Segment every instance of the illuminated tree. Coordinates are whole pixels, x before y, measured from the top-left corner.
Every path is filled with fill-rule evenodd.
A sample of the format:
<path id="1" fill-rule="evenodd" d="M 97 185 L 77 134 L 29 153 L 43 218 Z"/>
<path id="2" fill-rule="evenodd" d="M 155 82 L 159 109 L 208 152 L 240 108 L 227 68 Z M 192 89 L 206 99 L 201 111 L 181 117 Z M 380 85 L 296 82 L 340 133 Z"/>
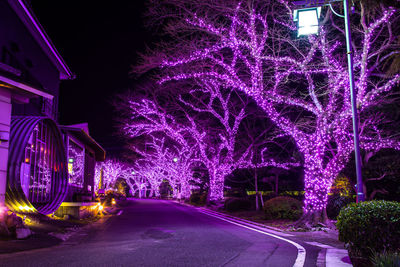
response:
<path id="1" fill-rule="evenodd" d="M 118 178 L 120 178 L 123 173 L 125 168 L 123 164 L 115 159 L 109 159 L 105 161 L 97 163 L 96 165 L 95 172 L 95 186 L 96 190 L 99 188 L 100 176 L 101 169 L 103 169 L 103 175 L 104 189 L 110 188 L 114 185 Z"/>
<path id="2" fill-rule="evenodd" d="M 164 179 L 165 175 L 165 174 L 164 170 L 160 167 L 155 165 L 151 162 L 143 160 L 142 160 L 137 164 L 138 168 L 138 172 L 137 175 L 145 178 L 147 182 L 148 188 L 150 190 L 149 195 L 149 197 L 159 197 L 160 195 L 160 191 L 159 193 L 160 186 Z"/>
<path id="3" fill-rule="evenodd" d="M 194 183 L 199 182 L 193 177 L 192 166 L 194 162 L 193 158 L 194 149 L 187 150 L 182 146 L 177 146 L 170 142 L 170 146 L 165 144 L 165 138 L 158 138 L 151 135 L 151 142 L 146 143 L 146 152 L 136 150 L 143 158 L 137 161 L 135 165 L 135 169 L 134 173 L 140 176 L 145 176 L 147 181 L 149 181 L 150 187 L 156 194 L 159 190 L 159 186 L 162 182 L 167 181 L 171 187 L 175 198 L 188 198 Z M 156 179 L 159 181 L 152 181 Z M 155 172 L 158 175 L 154 175 Z"/>
<path id="4" fill-rule="evenodd" d="M 144 59 L 141 71 L 159 66 L 162 73 L 159 80 L 162 84 L 185 80 L 192 82 L 210 82 L 239 90 L 253 98 L 282 132 L 293 139 L 304 160 L 304 181 L 305 193 L 303 222 L 307 224 L 325 220 L 327 196 L 333 181 L 349 160 L 354 147 L 353 140 L 350 97 L 345 48 L 343 20 L 334 16 L 329 10 L 324 10 L 321 29 L 318 36 L 295 38 L 296 28 L 292 17 L 293 11 L 288 1 L 215 1 L 212 5 L 200 0 L 167 0 L 160 3 L 154 1 L 149 5 L 154 21 L 166 19 L 168 23 L 164 29 L 169 41 L 157 47 L 159 52 Z M 352 17 L 353 45 L 357 107 L 360 115 L 360 140 L 362 149 L 377 150 L 384 148 L 400 148 L 399 143 L 385 133 L 382 119 L 375 114 L 387 101 L 391 101 L 390 93 L 400 81 L 400 74 L 388 75 L 386 70 L 390 64 L 390 56 L 399 54 L 398 38 L 399 28 L 399 14 L 394 8 L 381 6 L 366 18 L 364 12 L 356 12 Z"/>
<path id="5" fill-rule="evenodd" d="M 194 162 L 202 162 L 209 171 L 209 200 L 223 200 L 224 178 L 238 168 L 254 168 L 252 148 L 251 144 L 240 151 L 236 149 L 238 129 L 245 115 L 245 105 L 236 114 L 230 109 L 232 92 L 227 91 L 225 95 L 221 93 L 221 87 L 211 83 L 201 83 L 196 89 L 189 92 L 188 98 L 179 97 L 180 101 L 185 106 L 183 123 L 179 122 L 164 109 L 154 101 L 144 99 L 140 101 L 126 100 L 126 111 L 129 115 L 129 119 L 122 126 L 124 134 L 131 137 L 161 133 L 171 139 L 176 145 L 181 163 L 175 165 L 184 169 L 185 173 L 184 177 L 186 194 L 187 194 L 187 180 L 193 175 L 188 171 Z M 262 159 L 256 167 L 272 166 L 287 169 L 291 166 L 296 166 L 296 163 L 279 163 L 270 159 L 266 160 Z M 198 113 L 207 113 L 218 122 L 217 126 L 213 126 L 209 115 L 205 120 L 188 111 L 194 111 Z M 201 93 L 209 96 L 200 100 L 197 95 Z M 221 104 L 215 106 L 216 101 Z M 166 163 L 172 160 L 165 160 Z"/>
<path id="6" fill-rule="evenodd" d="M 257 131 L 241 133 L 239 129 L 246 117 L 255 116 L 254 110 L 247 109 L 248 104 L 246 99 L 241 97 L 230 87 L 227 88 L 210 80 L 202 79 L 196 88 L 189 91 L 185 98 L 180 97 L 180 101 L 187 107 L 196 112 L 208 114 L 208 119 L 203 123 L 202 128 L 205 134 L 203 138 L 204 142 L 199 145 L 201 157 L 204 163 L 210 171 L 210 186 L 211 190 L 210 195 L 210 200 L 219 200 L 223 198 L 223 190 L 225 178 L 235 170 L 240 169 L 268 167 L 274 167 L 287 169 L 292 166 L 297 166 L 297 163 L 279 163 L 269 158 L 265 160 L 263 151 L 259 157 L 261 162 L 255 162 L 255 155 L 254 150 L 256 144 L 252 142 L 249 143 L 241 139 L 257 139 L 257 135 L 264 136 L 265 132 L 263 128 L 260 134 Z M 209 118 L 212 117 L 218 123 L 214 130 Z M 272 140 L 264 138 L 261 142 L 265 145 Z M 196 119 L 196 124 L 200 124 L 198 119 Z M 262 151 L 268 150 L 265 146 Z"/>
<path id="7" fill-rule="evenodd" d="M 154 149 L 154 153 L 151 154 L 151 161 L 163 171 L 164 175 L 164 179 L 168 181 L 173 190 L 173 194 L 175 198 L 189 198 L 192 190 L 194 187 L 194 183 L 198 183 L 199 181 L 193 177 L 193 165 L 196 161 L 196 157 L 195 155 L 196 151 L 194 148 L 190 148 L 183 146 L 166 146 L 164 138 L 160 139 L 152 137 L 153 141 L 150 145 Z"/>
<path id="8" fill-rule="evenodd" d="M 137 191 L 138 193 L 139 198 L 141 198 L 145 196 L 144 194 L 143 196 L 143 191 L 147 191 L 148 183 L 146 177 L 138 173 L 138 169 L 141 169 L 134 165 L 132 166 L 126 166 L 126 167 L 122 173 L 121 177 L 125 180 L 131 191 L 133 195 L 135 195 Z"/>

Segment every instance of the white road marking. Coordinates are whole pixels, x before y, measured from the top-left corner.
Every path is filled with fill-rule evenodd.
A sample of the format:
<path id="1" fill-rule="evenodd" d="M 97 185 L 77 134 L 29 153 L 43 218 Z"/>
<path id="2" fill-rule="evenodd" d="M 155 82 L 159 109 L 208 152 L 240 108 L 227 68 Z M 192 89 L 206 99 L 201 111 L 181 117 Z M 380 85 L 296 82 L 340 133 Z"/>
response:
<path id="1" fill-rule="evenodd" d="M 347 250 L 343 249 L 339 249 L 334 248 L 330 249 L 327 249 L 326 256 L 326 267 L 346 267 L 353 266 L 353 265 L 342 261 L 342 259 L 348 256 L 348 254 Z"/>
<path id="2" fill-rule="evenodd" d="M 282 237 L 275 234 L 270 233 L 265 230 L 256 229 L 256 228 L 244 225 L 244 222 L 236 222 L 232 220 L 234 219 L 229 218 L 225 218 L 222 216 L 218 214 L 207 212 L 203 210 L 198 210 L 204 214 L 208 215 L 230 223 L 259 233 L 267 235 L 272 237 L 289 243 L 296 247 L 298 252 L 297 255 L 295 262 L 293 266 L 294 267 L 303 267 L 305 262 L 306 252 L 305 248 L 299 244 L 295 242 Z"/>
<path id="3" fill-rule="evenodd" d="M 267 231 L 270 233 L 275 234 L 280 236 L 289 237 L 293 237 L 294 235 L 281 232 L 270 229 L 266 227 L 263 227 L 263 225 L 256 223 L 251 223 L 248 221 L 243 219 L 237 218 L 235 218 L 231 216 L 227 216 L 218 212 L 202 209 L 203 213 L 207 213 L 214 214 L 221 217 L 226 218 L 239 223 L 255 228 L 259 229 L 263 231 Z"/>
<path id="4" fill-rule="evenodd" d="M 317 246 L 323 248 L 329 249 L 333 249 L 334 247 L 320 243 L 316 242 L 304 242 L 306 243 L 313 246 Z"/>

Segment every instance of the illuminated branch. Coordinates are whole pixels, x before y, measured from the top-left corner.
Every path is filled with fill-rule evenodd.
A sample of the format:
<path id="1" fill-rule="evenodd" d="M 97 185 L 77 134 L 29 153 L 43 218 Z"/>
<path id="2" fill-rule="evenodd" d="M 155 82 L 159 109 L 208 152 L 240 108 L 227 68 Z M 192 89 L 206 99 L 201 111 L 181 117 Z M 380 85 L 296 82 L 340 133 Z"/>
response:
<path id="1" fill-rule="evenodd" d="M 348 162 L 353 149 L 351 110 L 346 60 L 344 51 L 345 39 L 340 29 L 344 21 L 327 20 L 317 36 L 294 39 L 294 26 L 289 1 L 253 1 L 249 4 L 236 1 L 217 1 L 211 6 L 197 0 L 164 0 L 164 9 L 149 9 L 156 18 L 168 18 L 167 13 L 159 14 L 172 7 L 174 16 L 166 31 L 170 36 L 171 42 L 160 48 L 163 60 L 155 62 L 156 55 L 144 58 L 144 62 L 150 66 L 159 65 L 162 74 L 158 79 L 162 85 L 186 80 L 191 83 L 210 84 L 214 87 L 231 88 L 242 92 L 251 97 L 284 134 L 290 136 L 295 142 L 304 159 L 305 195 L 304 207 L 305 217 L 316 219 L 323 217 L 329 190 L 335 178 Z M 398 74 L 391 77 L 385 73 L 390 53 L 398 52 L 397 36 L 399 31 L 399 13 L 393 8 L 382 7 L 369 17 L 370 25 L 366 24 L 363 14 L 353 14 L 356 30 L 353 31 L 354 47 L 355 82 L 357 89 L 357 104 L 360 114 L 361 125 L 373 115 L 372 109 L 376 109 L 389 100 L 388 96 L 399 83 L 400 78 Z M 398 148 L 397 141 L 384 136 L 382 144 L 375 136 L 368 136 L 369 131 L 362 131 L 360 139 L 364 148 L 377 149 L 384 147 Z M 224 175 L 232 170 L 233 165 L 228 163 L 231 159 L 229 157 L 218 163 L 210 158 L 209 170 L 217 175 Z M 230 150 L 229 133 L 225 140 L 220 141 Z M 183 38 L 184 33 L 190 32 L 191 38 Z M 200 111 L 197 106 L 189 105 L 194 110 Z M 222 174 L 216 174 L 219 168 L 223 169 Z M 219 148 L 213 158 L 218 157 Z M 386 59 L 383 65 L 382 57 Z"/>
<path id="2" fill-rule="evenodd" d="M 110 159 L 103 162 L 100 162 L 96 164 L 95 178 L 95 183 L 96 191 L 99 187 L 100 177 L 100 170 L 103 169 L 103 175 L 104 189 L 111 188 L 113 187 L 118 178 L 120 178 L 124 170 L 124 165 L 118 161 L 114 159 Z"/>

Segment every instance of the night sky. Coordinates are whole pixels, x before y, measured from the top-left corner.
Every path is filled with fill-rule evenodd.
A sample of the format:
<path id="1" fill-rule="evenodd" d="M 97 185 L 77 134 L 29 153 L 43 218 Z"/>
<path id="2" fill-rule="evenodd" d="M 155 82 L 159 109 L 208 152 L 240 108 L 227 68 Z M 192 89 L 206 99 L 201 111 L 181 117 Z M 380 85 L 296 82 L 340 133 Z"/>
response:
<path id="1" fill-rule="evenodd" d="M 135 86 L 135 81 L 128 75 L 132 65 L 136 64 L 138 53 L 144 51 L 145 45 L 149 43 L 150 35 L 144 28 L 143 23 L 144 1 L 122 1 L 112 2 L 108 1 L 48 0 L 31 0 L 31 5 L 35 14 L 59 52 L 77 78 L 71 81 L 62 81 L 60 88 L 59 118 L 61 124 L 72 124 L 85 122 L 89 123 L 90 134 L 106 149 L 108 154 L 117 156 L 121 150 L 122 144 L 115 135 L 116 131 L 113 119 L 116 115 L 111 104 L 113 96 Z"/>

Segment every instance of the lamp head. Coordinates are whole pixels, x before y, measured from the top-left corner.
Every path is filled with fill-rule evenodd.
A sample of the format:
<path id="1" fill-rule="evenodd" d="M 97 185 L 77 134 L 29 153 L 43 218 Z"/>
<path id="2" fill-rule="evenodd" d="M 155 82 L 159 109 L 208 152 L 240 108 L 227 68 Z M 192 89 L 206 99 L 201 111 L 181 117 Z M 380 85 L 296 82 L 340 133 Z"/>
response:
<path id="1" fill-rule="evenodd" d="M 298 30 L 297 38 L 298 37 L 303 35 L 318 34 L 319 26 L 319 20 L 321 11 L 321 7 L 311 7 L 313 8 L 308 8 L 298 9 L 294 10 L 293 16 L 293 20 L 297 22 Z"/>

